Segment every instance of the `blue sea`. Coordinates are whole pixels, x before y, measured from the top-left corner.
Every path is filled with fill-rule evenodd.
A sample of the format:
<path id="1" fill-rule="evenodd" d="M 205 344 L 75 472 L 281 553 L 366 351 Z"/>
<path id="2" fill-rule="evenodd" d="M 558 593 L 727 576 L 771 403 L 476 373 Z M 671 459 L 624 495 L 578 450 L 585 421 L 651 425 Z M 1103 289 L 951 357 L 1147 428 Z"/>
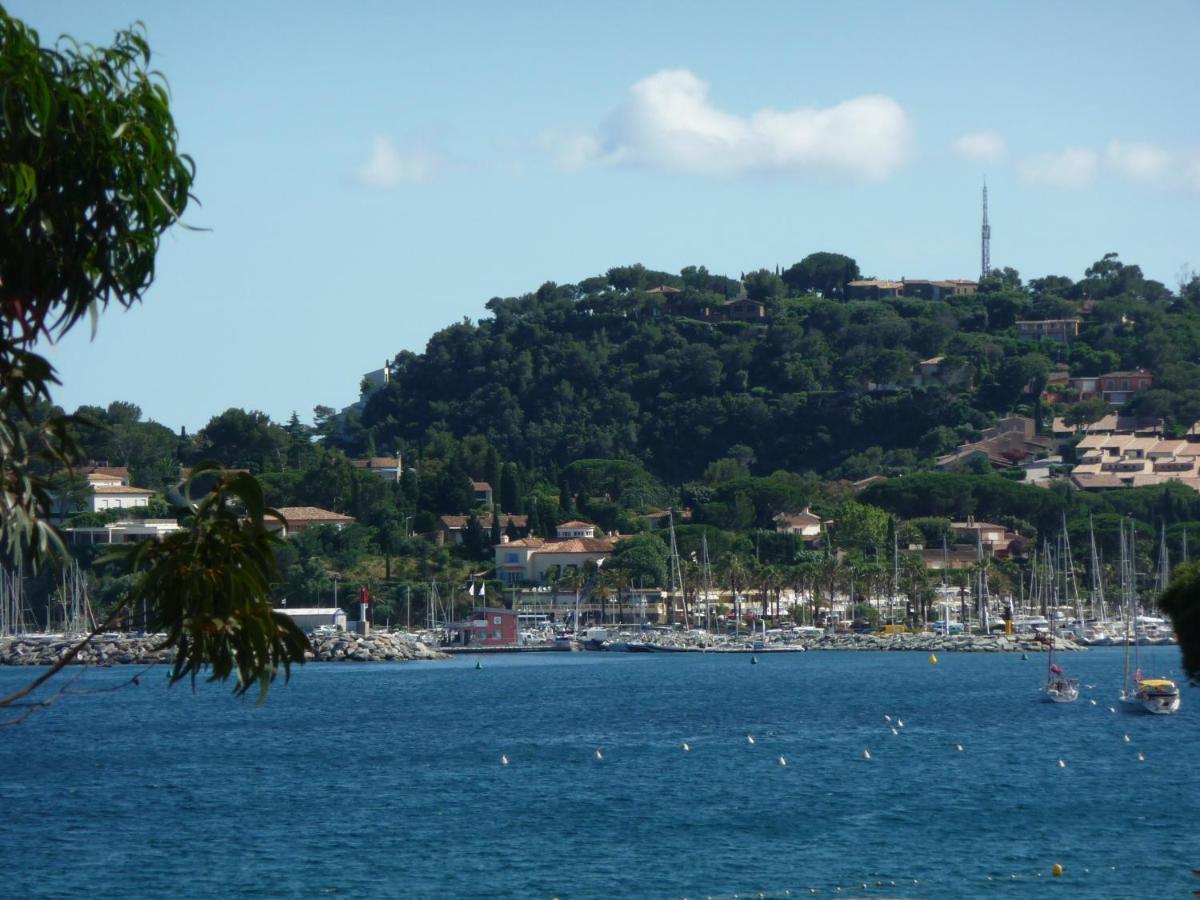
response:
<path id="1" fill-rule="evenodd" d="M 746 655 L 575 653 L 520 654 L 427 663 L 308 665 L 258 707 L 214 685 L 167 687 L 162 668 L 119 690 L 67 695 L 19 726 L 0 729 L 0 894 L 11 897 L 931 897 L 1169 897 L 1200 889 L 1200 786 L 1197 782 L 1200 690 L 1186 686 L 1181 713 L 1171 718 L 1116 713 L 1122 651 L 1113 648 L 1060 657 L 1085 687 L 1072 706 L 1038 702 L 1045 659 L 1011 654 L 944 654 L 935 666 L 921 653 L 834 652 Z M 1146 673 L 1179 676 L 1177 650 L 1154 647 L 1142 657 Z M 127 683 L 133 669 L 88 670 L 72 692 Z M 1 669 L 0 692 L 26 682 L 33 669 Z"/>

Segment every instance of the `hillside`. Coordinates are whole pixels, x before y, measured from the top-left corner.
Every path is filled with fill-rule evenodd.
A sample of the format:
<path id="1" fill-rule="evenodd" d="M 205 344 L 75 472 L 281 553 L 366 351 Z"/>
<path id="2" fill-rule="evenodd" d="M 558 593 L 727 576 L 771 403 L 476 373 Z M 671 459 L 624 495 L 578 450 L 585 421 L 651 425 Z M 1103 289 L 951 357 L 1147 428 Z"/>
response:
<path id="1" fill-rule="evenodd" d="M 1051 374 L 1081 376 L 1144 368 L 1155 375 L 1155 389 L 1130 401 L 1131 411 L 1165 417 L 1170 425 L 1185 427 L 1199 417 L 1200 281 L 1194 279 L 1177 295 L 1110 253 L 1087 270 L 1080 281 L 1055 276 L 1024 283 L 1012 269 L 990 275 L 973 294 L 939 298 L 850 299 L 846 285 L 858 272 L 853 260 L 833 254 L 815 254 L 783 273 L 756 271 L 738 282 L 689 267 L 677 276 L 632 265 L 570 285 L 545 284 L 532 294 L 489 301 L 490 318 L 455 324 L 432 336 L 423 354 L 397 353 L 388 383 L 370 392 L 360 419 L 343 432 L 345 451 L 417 449 L 435 433 L 484 436 L 506 457 L 534 469 L 562 467 L 579 458 L 635 458 L 666 483 L 697 479 L 712 462 L 731 457 L 764 474 L 778 469 L 852 478 L 922 467 L 1004 413 L 1019 411 L 1043 417 L 1038 398 Z M 1078 337 L 1066 343 L 1021 339 L 1018 320 L 1077 318 L 1081 321 Z M 763 306 L 755 321 L 718 321 L 730 299 L 740 296 Z M 923 376 L 919 363 L 941 357 L 937 370 Z"/>

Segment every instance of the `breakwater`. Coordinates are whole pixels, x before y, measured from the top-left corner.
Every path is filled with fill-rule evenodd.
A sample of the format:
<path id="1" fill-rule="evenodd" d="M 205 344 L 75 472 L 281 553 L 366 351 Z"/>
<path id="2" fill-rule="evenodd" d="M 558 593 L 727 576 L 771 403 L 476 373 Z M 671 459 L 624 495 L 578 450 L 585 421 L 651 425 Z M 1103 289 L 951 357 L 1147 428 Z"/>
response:
<path id="1" fill-rule="evenodd" d="M 1048 652 L 1049 642 L 1017 636 L 951 635 L 914 634 L 910 635 L 824 635 L 806 642 L 809 650 L 866 650 L 940 652 L 1020 652 L 1027 653 Z M 1080 651 L 1088 648 L 1058 636 L 1054 645 L 1055 651 Z"/>
<path id="2" fill-rule="evenodd" d="M 636 637 L 618 635 L 603 644 L 602 649 L 613 651 L 648 651 L 667 652 L 750 653 L 795 652 L 804 650 L 851 651 L 911 651 L 933 653 L 975 652 L 990 653 L 1016 652 L 1025 653 L 1041 653 L 1049 650 L 1048 639 L 1038 640 L 1031 636 L 975 635 L 955 635 L 945 636 L 929 633 L 893 635 L 861 634 L 833 634 L 808 637 L 770 637 L 764 642 L 746 638 L 692 631 L 688 632 L 658 632 Z M 1054 647 L 1059 651 L 1079 651 L 1087 647 L 1057 636 Z"/>
<path id="3" fill-rule="evenodd" d="M 364 636 L 343 632 L 335 635 L 310 638 L 313 647 L 306 655 L 306 661 L 323 662 L 385 662 L 450 658 L 447 655 L 423 643 L 400 635 L 381 633 Z M 71 664 L 100 666 L 168 663 L 174 659 L 174 648 L 162 648 L 162 635 L 139 635 L 107 634 L 95 637 L 73 660 Z M 79 637 L 59 635 L 24 635 L 0 638 L 0 665 L 21 666 L 49 666 L 59 661 L 78 641 Z"/>

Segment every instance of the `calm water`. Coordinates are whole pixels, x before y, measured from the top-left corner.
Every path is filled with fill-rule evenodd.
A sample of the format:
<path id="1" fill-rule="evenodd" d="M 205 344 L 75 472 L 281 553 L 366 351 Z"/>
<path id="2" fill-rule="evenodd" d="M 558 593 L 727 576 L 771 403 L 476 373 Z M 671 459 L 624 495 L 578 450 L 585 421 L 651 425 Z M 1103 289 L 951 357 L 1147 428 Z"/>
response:
<path id="1" fill-rule="evenodd" d="M 757 666 L 745 655 L 530 654 L 443 663 L 306 666 L 259 709 L 216 688 L 167 690 L 161 670 L 120 691 L 66 698 L 20 727 L 0 729 L 0 895 L 13 896 L 175 897 L 286 896 L 548 897 L 794 895 L 904 897 L 1034 896 L 1181 897 L 1200 887 L 1190 870 L 1200 865 L 1200 787 L 1196 779 L 1200 691 L 1185 687 L 1181 713 L 1164 718 L 1110 713 L 1119 689 L 1120 650 L 1096 650 L 1063 660 L 1091 688 L 1071 707 L 1037 702 L 1044 661 L 1015 655 L 944 655 L 936 666 L 920 653 L 816 653 L 761 656 Z M 127 680 L 128 669 L 90 671 L 80 685 L 98 687 Z M 1177 673 L 1177 651 L 1154 649 L 1147 670 Z M 0 669 L 0 691 L 24 682 L 30 670 Z M 1066 869 L 1060 880 L 1049 875 L 1055 861 Z"/>

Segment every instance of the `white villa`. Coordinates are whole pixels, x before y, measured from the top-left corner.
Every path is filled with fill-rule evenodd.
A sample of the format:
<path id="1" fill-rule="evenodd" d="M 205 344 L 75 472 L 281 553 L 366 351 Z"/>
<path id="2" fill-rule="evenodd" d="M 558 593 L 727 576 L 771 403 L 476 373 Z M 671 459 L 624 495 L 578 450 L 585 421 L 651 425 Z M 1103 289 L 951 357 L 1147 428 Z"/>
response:
<path id="1" fill-rule="evenodd" d="M 548 571 L 554 567 L 561 571 L 573 567 L 581 569 L 587 561 L 601 562 L 612 553 L 621 535 L 595 538 L 595 526 L 584 522 L 573 521 L 559 525 L 556 530 L 556 539 L 548 540 L 534 537 L 498 544 L 495 548 L 495 565 L 498 578 L 511 585 L 544 582 Z"/>

